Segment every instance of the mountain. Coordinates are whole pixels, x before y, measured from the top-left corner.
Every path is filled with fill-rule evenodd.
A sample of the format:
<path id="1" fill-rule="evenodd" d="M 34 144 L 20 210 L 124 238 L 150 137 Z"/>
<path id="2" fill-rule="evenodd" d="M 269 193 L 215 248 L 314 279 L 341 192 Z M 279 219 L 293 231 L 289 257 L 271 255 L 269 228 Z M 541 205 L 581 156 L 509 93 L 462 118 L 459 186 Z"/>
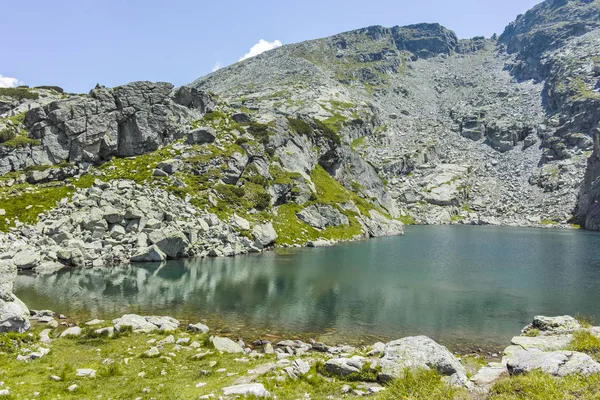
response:
<path id="1" fill-rule="evenodd" d="M 167 83 L 137 82 L 114 88 L 98 86 L 86 95 L 65 94 L 57 87 L 0 89 L 0 212 L 4 246 L 19 239 L 35 253 L 18 256 L 22 269 L 51 263 L 86 265 L 178 257 L 239 254 L 279 245 L 323 245 L 336 241 L 403 233 L 402 223 L 443 224 L 499 224 L 529 226 L 577 224 L 592 230 L 600 230 L 599 196 L 600 152 L 598 141 L 600 116 L 600 0 L 547 0 L 519 17 L 498 37 L 462 40 L 438 23 L 389 28 L 373 26 L 325 38 L 284 46 L 214 72 L 178 89 Z"/>

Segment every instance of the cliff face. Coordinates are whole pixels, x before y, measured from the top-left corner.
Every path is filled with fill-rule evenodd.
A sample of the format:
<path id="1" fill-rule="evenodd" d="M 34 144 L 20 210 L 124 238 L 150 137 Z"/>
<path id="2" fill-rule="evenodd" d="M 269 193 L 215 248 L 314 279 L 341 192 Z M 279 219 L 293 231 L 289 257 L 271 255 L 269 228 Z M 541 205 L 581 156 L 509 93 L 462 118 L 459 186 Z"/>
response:
<path id="1" fill-rule="evenodd" d="M 257 202 L 243 203 L 214 188 L 222 183 L 257 194 L 270 205 L 264 211 L 288 215 L 302 229 L 285 233 L 293 237 L 321 218 L 346 222 L 319 205 L 334 205 L 335 212 L 348 216 L 358 204 L 362 216 L 372 222 L 369 208 L 385 218 L 399 216 L 422 223 L 454 223 L 534 225 L 578 222 L 593 230 L 599 227 L 595 211 L 599 152 L 597 143 L 599 94 L 600 2 L 587 0 L 547 0 L 516 19 L 499 38 L 459 40 L 453 32 L 435 23 L 388 28 L 374 26 L 306 42 L 284 46 L 223 69 L 176 90 L 167 84 L 136 83 L 113 89 L 98 87 L 85 96 L 73 96 L 33 105 L 23 118 L 7 128 L 26 133 L 30 142 L 16 148 L 1 146 L 0 173 L 17 174 L 26 167 L 68 162 L 76 165 L 62 174 L 78 175 L 91 165 L 101 166 L 113 157 L 147 156 L 188 136 L 200 127 L 213 129 L 216 149 L 208 155 L 205 147 L 184 149 L 178 157 L 185 163 L 180 180 L 188 187 L 175 190 L 179 195 L 195 197 L 199 205 L 216 212 L 222 203 L 232 203 L 236 212 L 253 215 Z M 335 201 L 317 188 L 321 170 L 347 194 Z M 5 116 L 18 117 L 25 106 L 4 103 Z M 362 233 L 380 229 L 362 221 Z M 52 180 L 61 174 L 54 170 L 40 181 Z M 190 175 L 202 183 L 190 190 Z M 29 182 L 41 177 L 27 176 Z"/>

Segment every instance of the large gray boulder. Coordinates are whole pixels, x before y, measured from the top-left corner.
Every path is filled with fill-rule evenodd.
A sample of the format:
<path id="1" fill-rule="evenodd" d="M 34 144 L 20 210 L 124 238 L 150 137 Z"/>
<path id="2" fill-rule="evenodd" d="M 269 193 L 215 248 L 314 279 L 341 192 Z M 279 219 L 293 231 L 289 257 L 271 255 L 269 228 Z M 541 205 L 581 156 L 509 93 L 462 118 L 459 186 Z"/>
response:
<path id="1" fill-rule="evenodd" d="M 112 320 L 115 329 L 119 330 L 122 326 L 131 326 L 134 332 L 150 332 L 158 329 L 158 326 L 152 323 L 147 321 L 144 317 L 134 314 L 126 314 L 119 318 Z"/>
<path id="2" fill-rule="evenodd" d="M 30 329 L 29 317 L 30 313 L 26 305 L 22 301 L 12 294 L 8 300 L 0 299 L 0 333 L 5 332 L 15 332 L 22 333 Z"/>
<path id="3" fill-rule="evenodd" d="M 183 252 L 189 246 L 189 242 L 185 234 L 173 228 L 166 228 L 168 229 L 152 231 L 148 236 L 151 243 L 155 245 L 165 254 L 169 257 L 175 258 Z"/>
<path id="4" fill-rule="evenodd" d="M 560 377 L 577 374 L 587 376 L 593 374 L 600 373 L 600 364 L 595 361 L 589 356 L 583 353 L 570 351 L 560 351 L 546 352 L 536 349 L 518 351 L 509 356 L 506 363 L 508 371 L 512 375 L 517 375 L 536 370 L 540 370 L 545 373 Z"/>
<path id="5" fill-rule="evenodd" d="M 194 129 L 187 134 L 186 143 L 191 145 L 196 144 L 202 144 L 211 143 L 215 141 L 216 137 L 216 132 L 213 128 L 207 127 L 199 127 L 201 128 Z"/>
<path id="6" fill-rule="evenodd" d="M 580 323 L 574 318 L 570 316 L 559 316 L 555 317 L 535 316 L 533 322 L 523 329 L 523 334 L 533 329 L 536 329 L 546 334 L 567 334 L 582 328 L 581 327 Z"/>
<path id="7" fill-rule="evenodd" d="M 138 249 L 136 253 L 131 257 L 130 262 L 160 262 L 166 260 L 167 256 L 156 244 L 151 246 Z"/>
<path id="8" fill-rule="evenodd" d="M 466 371 L 458 359 L 445 347 L 438 344 L 431 339 L 425 336 L 417 336 L 415 337 L 409 337 L 387 343 L 385 347 L 384 354 L 380 361 L 382 369 L 379 379 L 383 381 L 388 381 L 396 377 L 401 376 L 406 368 L 415 369 L 423 368 L 435 370 L 447 378 L 448 382 L 454 385 L 463 386 L 468 382 Z"/>
<path id="9" fill-rule="evenodd" d="M 305 208 L 301 211 L 297 213 L 298 218 L 315 228 L 322 229 L 331 226 L 339 226 L 343 225 L 348 226 L 349 222 L 348 218 L 334 206 L 322 204 L 315 204 L 317 205 L 312 205 Z"/>
<path id="10" fill-rule="evenodd" d="M 278 236 L 271 222 L 267 223 L 253 226 L 252 233 L 255 241 L 255 245 L 260 245 L 256 247 L 262 248 L 274 243 Z"/>
<path id="11" fill-rule="evenodd" d="M 214 346 L 216 350 L 221 351 L 225 353 L 243 353 L 244 351 L 242 347 L 231 339 L 223 337 L 211 337 L 210 339 Z"/>
<path id="12" fill-rule="evenodd" d="M 369 210 L 370 218 L 362 216 L 359 219 L 367 235 L 371 237 L 396 236 L 404 234 L 404 226 L 402 222 L 392 219 L 387 218 L 376 210 Z"/>
<path id="13" fill-rule="evenodd" d="M 39 254 L 35 251 L 30 249 L 26 249 L 16 253 L 12 260 L 12 261 L 16 266 L 19 270 L 28 270 L 33 268 L 38 265 L 41 259 Z"/>

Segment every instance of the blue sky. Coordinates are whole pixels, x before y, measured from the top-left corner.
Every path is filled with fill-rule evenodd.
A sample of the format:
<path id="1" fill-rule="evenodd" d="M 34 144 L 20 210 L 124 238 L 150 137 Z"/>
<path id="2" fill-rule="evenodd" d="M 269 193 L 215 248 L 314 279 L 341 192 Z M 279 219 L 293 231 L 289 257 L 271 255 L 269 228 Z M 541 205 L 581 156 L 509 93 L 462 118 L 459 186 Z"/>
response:
<path id="1" fill-rule="evenodd" d="M 108 86 L 114 86 L 137 80 L 168 81 L 180 86 L 212 71 L 215 66 L 224 66 L 236 62 L 261 40 L 286 44 L 323 37 L 371 25 L 393 26 L 424 22 L 438 22 L 454 31 L 462 38 L 500 33 L 510 21 L 536 4 L 540 0 L 409 0 L 349 0 L 339 1 L 317 0 L 286 1 L 264 0 L 247 1 L 139 0 L 58 0 L 30 0 L 26 2 L 8 1 L 2 5 L 3 17 L 0 23 L 0 37 L 4 38 L 0 60 L 0 85 L 15 83 L 10 78 L 29 85 L 58 85 L 70 92 L 87 92 L 98 83 Z"/>

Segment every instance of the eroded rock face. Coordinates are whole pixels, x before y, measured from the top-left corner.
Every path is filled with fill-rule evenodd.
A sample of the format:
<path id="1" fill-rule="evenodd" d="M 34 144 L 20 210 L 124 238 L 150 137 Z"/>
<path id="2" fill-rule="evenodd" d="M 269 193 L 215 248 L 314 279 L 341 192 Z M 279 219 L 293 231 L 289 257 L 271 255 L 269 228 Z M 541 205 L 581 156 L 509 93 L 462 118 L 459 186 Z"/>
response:
<path id="1" fill-rule="evenodd" d="M 0 172 L 5 173 L 36 164 L 57 164 L 61 162 L 78 162 L 98 163 L 114 156 L 133 156 L 147 153 L 184 136 L 189 130 L 189 123 L 214 108 L 215 102 L 209 95 L 195 89 L 183 87 L 173 92 L 173 86 L 168 83 L 135 82 L 111 89 L 99 86 L 85 96 L 74 96 L 64 100 L 59 100 L 27 112 L 25 125 L 31 137 L 41 141 L 41 146 L 35 146 L 31 149 L 10 151 L 4 149 L 0 151 L 8 153 L 0 161 Z M 196 132 L 192 136 L 204 142 L 210 139 L 207 135 Z"/>
<path id="2" fill-rule="evenodd" d="M 451 384 L 462 386 L 466 384 L 468 380 L 465 369 L 457 358 L 446 348 L 438 344 L 430 338 L 423 336 L 417 336 L 415 337 L 409 337 L 387 343 L 385 347 L 384 354 L 380 361 L 382 369 L 380 376 L 381 380 L 388 381 L 401 375 L 406 368 L 417 368 L 434 369 L 447 378 Z"/>

